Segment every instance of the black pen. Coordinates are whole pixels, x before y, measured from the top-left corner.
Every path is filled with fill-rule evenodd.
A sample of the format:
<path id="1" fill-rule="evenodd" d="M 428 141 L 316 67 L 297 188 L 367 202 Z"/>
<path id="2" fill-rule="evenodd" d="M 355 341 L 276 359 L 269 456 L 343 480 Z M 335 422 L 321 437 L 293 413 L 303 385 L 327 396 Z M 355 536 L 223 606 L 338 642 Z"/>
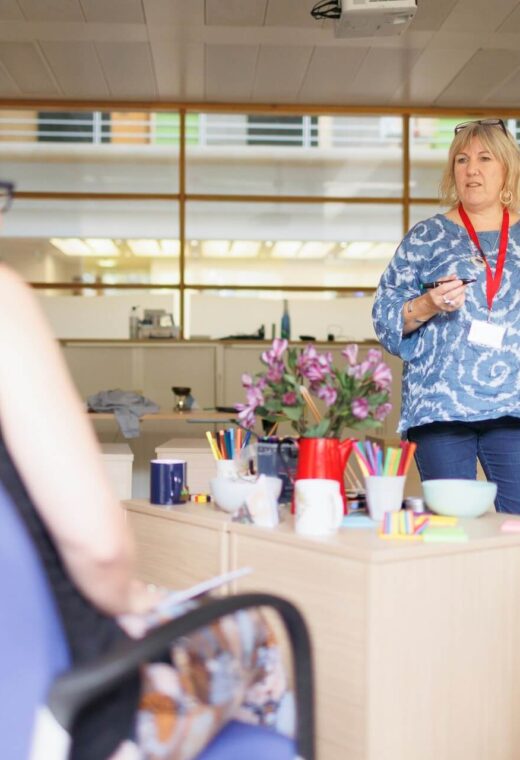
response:
<path id="1" fill-rule="evenodd" d="M 440 280 L 431 282 L 421 283 L 421 289 L 425 290 L 429 289 L 433 289 L 443 284 L 448 282 L 452 282 L 452 280 Z M 475 282 L 477 278 L 457 278 L 465 285 Z"/>

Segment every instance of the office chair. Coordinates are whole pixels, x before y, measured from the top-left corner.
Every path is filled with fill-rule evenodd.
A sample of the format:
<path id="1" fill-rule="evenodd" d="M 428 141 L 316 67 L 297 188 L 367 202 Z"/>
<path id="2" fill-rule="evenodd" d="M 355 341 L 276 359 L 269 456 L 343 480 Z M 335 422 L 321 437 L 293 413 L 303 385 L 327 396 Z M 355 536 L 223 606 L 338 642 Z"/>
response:
<path id="1" fill-rule="evenodd" d="M 50 689 L 46 706 L 39 716 L 31 760 L 66 760 L 70 744 L 70 735 L 76 718 L 82 709 L 124 681 L 144 663 L 156 660 L 166 652 L 172 641 L 210 624 L 223 616 L 254 607 L 270 607 L 278 613 L 285 627 L 292 651 L 297 720 L 297 734 L 294 742 L 270 729 L 231 721 L 199 755 L 197 760 L 233 760 L 246 757 L 250 760 L 292 760 L 296 757 L 306 760 L 314 760 L 314 715 L 312 662 L 309 635 L 302 617 L 296 607 L 281 597 L 262 593 L 245 593 L 213 600 L 170 621 L 151 631 L 142 640 L 126 640 L 120 643 L 116 650 L 85 666 L 76 668 L 57 678 Z"/>
<path id="2" fill-rule="evenodd" d="M 70 657 L 56 606 L 38 554 L 10 496 L 0 482 L 0 598 L 2 613 L 0 629 L 0 757 L 18 760 L 67 760 L 70 748 L 70 733 L 80 709 L 123 681 L 143 663 L 159 659 L 165 654 L 173 640 L 238 610 L 261 606 L 271 607 L 278 612 L 285 626 L 292 648 L 297 718 L 297 734 L 295 743 L 271 729 L 232 721 L 226 725 L 196 760 L 235 760 L 246 757 L 250 760 L 288 760 L 297 754 L 305 760 L 314 760 L 314 718 L 311 650 L 307 629 L 299 612 L 292 604 L 278 597 L 262 594 L 245 594 L 212 600 L 150 631 L 142 640 L 122 640 L 113 651 L 84 666 L 70 669 Z"/>

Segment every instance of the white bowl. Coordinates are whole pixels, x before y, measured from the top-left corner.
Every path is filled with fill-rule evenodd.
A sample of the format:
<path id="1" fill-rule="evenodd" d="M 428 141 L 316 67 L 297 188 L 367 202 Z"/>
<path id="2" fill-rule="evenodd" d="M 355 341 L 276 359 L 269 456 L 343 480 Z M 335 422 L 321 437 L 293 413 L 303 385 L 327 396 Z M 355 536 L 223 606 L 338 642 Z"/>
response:
<path id="1" fill-rule="evenodd" d="M 236 511 L 246 503 L 246 500 L 256 486 L 257 481 L 251 481 L 243 479 L 233 479 L 216 477 L 210 480 L 210 492 L 212 499 L 218 507 L 225 511 L 232 513 Z M 281 479 L 276 477 L 264 476 L 268 487 L 274 498 L 277 499 L 280 495 L 283 483 Z"/>
<path id="2" fill-rule="evenodd" d="M 476 517 L 482 515 L 492 507 L 496 496 L 497 485 L 491 482 L 462 479 L 437 479 L 435 480 L 427 480 L 422 483 L 424 500 L 429 509 L 436 513 L 441 515 L 461 517 Z"/>

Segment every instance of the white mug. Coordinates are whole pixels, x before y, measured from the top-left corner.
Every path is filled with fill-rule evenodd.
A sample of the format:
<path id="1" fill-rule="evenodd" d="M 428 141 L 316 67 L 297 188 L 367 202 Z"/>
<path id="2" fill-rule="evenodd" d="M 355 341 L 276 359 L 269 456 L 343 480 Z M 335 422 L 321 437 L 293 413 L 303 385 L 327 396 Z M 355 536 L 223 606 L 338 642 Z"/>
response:
<path id="1" fill-rule="evenodd" d="M 295 531 L 302 535 L 322 536 L 331 534 L 337 531 L 343 518 L 344 508 L 343 500 L 341 496 L 339 482 L 332 479 L 300 479 L 295 482 L 294 492 L 295 504 Z"/>

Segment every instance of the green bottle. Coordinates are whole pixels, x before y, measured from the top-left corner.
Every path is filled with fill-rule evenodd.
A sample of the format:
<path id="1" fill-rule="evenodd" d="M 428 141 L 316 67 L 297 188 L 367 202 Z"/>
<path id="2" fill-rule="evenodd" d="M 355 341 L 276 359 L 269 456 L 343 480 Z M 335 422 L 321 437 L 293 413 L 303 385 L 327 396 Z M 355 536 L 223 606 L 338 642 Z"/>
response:
<path id="1" fill-rule="evenodd" d="M 290 340 L 291 336 L 291 330 L 290 317 L 288 307 L 288 301 L 284 299 L 283 304 L 283 312 L 281 320 L 281 329 L 280 333 L 282 339 Z"/>

